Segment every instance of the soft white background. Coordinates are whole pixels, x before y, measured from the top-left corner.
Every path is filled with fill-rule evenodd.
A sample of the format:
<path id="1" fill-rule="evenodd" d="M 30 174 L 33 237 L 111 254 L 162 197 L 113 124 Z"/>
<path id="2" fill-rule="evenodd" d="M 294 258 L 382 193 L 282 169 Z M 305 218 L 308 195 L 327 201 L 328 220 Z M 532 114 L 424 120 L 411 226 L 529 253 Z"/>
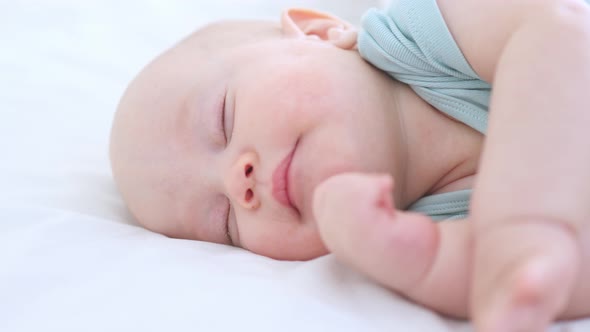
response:
<path id="1" fill-rule="evenodd" d="M 205 22 L 221 18 L 274 18 L 288 5 L 307 6 L 331 11 L 356 23 L 364 9 L 377 5 L 378 1 L 358 1 L 169 0 L 134 1 L 128 0 L 1 0 L 0 5 L 0 331 L 227 331 L 240 330 L 277 331 L 469 331 L 469 325 L 443 319 L 435 314 L 407 302 L 340 265 L 330 256 L 307 262 L 278 262 L 224 246 L 165 238 L 136 226 L 117 193 L 110 172 L 107 152 L 110 123 L 119 98 L 130 79 L 154 56 Z M 587 331 L 590 326 L 581 322 L 567 325 L 578 331 Z"/>

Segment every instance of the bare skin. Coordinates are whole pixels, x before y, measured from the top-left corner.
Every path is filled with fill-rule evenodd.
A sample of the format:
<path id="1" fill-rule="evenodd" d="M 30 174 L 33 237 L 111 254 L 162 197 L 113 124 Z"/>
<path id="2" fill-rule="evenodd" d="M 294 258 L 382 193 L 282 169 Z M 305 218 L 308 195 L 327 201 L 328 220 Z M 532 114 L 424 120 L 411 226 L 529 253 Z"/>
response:
<path id="1" fill-rule="evenodd" d="M 393 193 L 399 208 L 404 208 L 436 187 L 441 188 L 475 173 L 482 136 L 441 114 L 421 99 L 408 87 L 393 80 L 364 61 L 355 49 L 356 31 L 339 19 L 308 10 L 290 10 L 284 15 L 280 25 L 274 22 L 233 22 L 217 23 L 199 31 L 166 52 L 146 67 L 130 85 L 121 102 L 114 122 L 111 139 L 111 156 L 114 178 L 130 210 L 143 226 L 168 236 L 229 244 L 277 259 L 306 260 L 328 253 L 319 235 L 312 209 L 313 191 L 317 185 L 333 175 L 345 172 L 388 173 L 399 181 Z M 287 174 L 293 207 L 285 206 L 274 197 L 273 173 L 291 151 L 295 151 Z"/>
<path id="2" fill-rule="evenodd" d="M 112 131 L 111 156 L 115 178 L 132 213 L 145 227 L 171 236 L 236 245 L 262 255 L 283 259 L 310 259 L 330 252 L 382 284 L 440 312 L 457 317 L 473 317 L 478 332 L 507 331 L 543 331 L 553 319 L 590 316 L 590 208 L 590 151 L 587 147 L 590 102 L 586 96 L 590 78 L 590 9 L 580 0 L 526 0 L 507 2 L 488 0 L 438 0 L 438 4 L 455 39 L 476 73 L 494 86 L 487 139 L 434 110 L 407 87 L 396 83 L 361 60 L 354 49 L 355 33 L 352 26 L 332 16 L 305 10 L 290 10 L 283 15 L 280 25 L 235 23 L 215 25 L 182 42 L 151 63 L 130 86 L 121 103 Z M 423 195 L 472 187 L 474 192 L 469 220 L 434 224 L 426 217 L 402 211 Z M 290 176 L 294 206 L 286 207 L 272 197 L 272 171 L 296 145 Z M 223 108 L 217 99 L 228 103 L 226 124 L 216 125 Z"/>
<path id="3" fill-rule="evenodd" d="M 480 76 L 494 84 L 489 131 L 475 187 L 470 220 L 435 224 L 422 216 L 395 210 L 387 192 L 391 187 L 391 179 L 360 174 L 337 175 L 316 188 L 315 206 L 321 233 L 329 249 L 346 262 L 418 302 L 452 316 L 473 317 L 477 331 L 544 331 L 553 319 L 582 317 L 590 314 L 590 173 L 590 150 L 586 147 L 590 138 L 586 125 L 590 122 L 590 102 L 584 97 L 590 82 L 590 8 L 580 1 L 513 2 L 509 7 L 505 2 L 441 0 L 439 4 L 450 28 L 469 61 Z M 494 41 L 483 46 L 478 40 Z"/>

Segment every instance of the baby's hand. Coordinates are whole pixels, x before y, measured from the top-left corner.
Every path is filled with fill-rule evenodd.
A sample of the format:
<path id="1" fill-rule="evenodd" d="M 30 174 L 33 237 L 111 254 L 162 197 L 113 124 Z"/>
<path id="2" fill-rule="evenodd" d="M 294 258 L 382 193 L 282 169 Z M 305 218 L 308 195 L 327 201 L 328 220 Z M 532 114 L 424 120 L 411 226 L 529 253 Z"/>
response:
<path id="1" fill-rule="evenodd" d="M 448 315 L 463 318 L 467 317 L 468 311 L 470 284 L 474 267 L 477 278 L 484 270 L 486 278 L 478 279 L 487 281 L 487 294 L 481 294 L 481 288 L 471 295 L 476 308 L 490 298 L 498 305 L 482 317 L 478 310 L 480 321 L 490 324 L 481 331 L 507 331 L 509 326 L 515 330 L 526 325 L 536 332 L 552 315 L 546 311 L 567 300 L 562 295 L 572 294 L 560 317 L 569 318 L 587 314 L 590 306 L 590 288 L 585 281 L 590 273 L 590 227 L 582 228 L 578 238 L 583 260 L 574 265 L 571 261 L 571 243 L 554 231 L 560 229 L 552 225 L 519 223 L 503 232 L 472 233 L 472 222 L 459 220 L 435 223 L 424 215 L 395 210 L 392 198 L 393 179 L 387 175 L 375 175 L 359 173 L 345 173 L 329 178 L 315 189 L 313 209 L 321 236 L 329 250 L 343 262 L 388 287 L 423 305 Z M 488 244 L 487 257 L 479 256 L 473 265 L 473 245 L 480 250 Z M 566 276 L 579 267 L 577 284 Z M 523 249 L 529 256 L 522 256 Z M 490 271 L 496 267 L 496 274 Z M 539 246 L 526 246 L 532 243 Z"/>
<path id="2" fill-rule="evenodd" d="M 364 220 L 367 222 L 375 222 L 382 221 L 389 222 L 394 216 L 394 210 L 392 196 L 393 179 L 388 175 L 372 175 L 360 173 L 347 173 L 334 176 L 323 182 L 315 189 L 313 209 L 316 220 L 342 220 L 342 222 L 353 220 Z M 323 229 L 328 232 L 338 232 L 340 228 L 331 230 Z M 320 222 L 320 226 L 328 226 Z"/>
<path id="3" fill-rule="evenodd" d="M 395 210 L 392 197 L 393 179 L 388 175 L 381 175 L 357 173 L 345 173 L 330 177 L 315 189 L 313 209 L 321 236 L 329 250 L 340 260 L 384 285 L 405 295 L 417 302 L 447 314 L 465 317 L 467 310 L 468 273 L 469 251 L 469 232 L 468 223 L 464 221 L 436 224 L 425 215 Z"/>

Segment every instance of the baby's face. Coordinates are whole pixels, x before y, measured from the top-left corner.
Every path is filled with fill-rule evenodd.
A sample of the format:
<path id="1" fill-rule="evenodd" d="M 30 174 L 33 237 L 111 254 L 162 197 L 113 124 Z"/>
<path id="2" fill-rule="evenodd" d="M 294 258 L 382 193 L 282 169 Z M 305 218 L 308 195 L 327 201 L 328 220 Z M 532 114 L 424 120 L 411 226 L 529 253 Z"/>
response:
<path id="1" fill-rule="evenodd" d="M 355 50 L 345 50 L 320 40 L 288 37 L 279 24 L 263 22 L 235 22 L 215 25 L 197 33 L 162 55 L 143 70 L 130 86 L 121 102 L 112 132 L 111 156 L 115 178 L 130 210 L 141 224 L 150 229 L 173 237 L 201 240 L 238 246 L 263 255 L 279 259 L 308 259 L 328 253 L 318 234 L 312 209 L 313 189 L 322 181 L 335 174 L 346 171 L 389 172 L 393 162 L 391 145 L 386 142 L 396 140 L 390 126 L 391 118 L 379 89 L 372 87 L 384 83 L 380 74 L 362 60 Z"/>

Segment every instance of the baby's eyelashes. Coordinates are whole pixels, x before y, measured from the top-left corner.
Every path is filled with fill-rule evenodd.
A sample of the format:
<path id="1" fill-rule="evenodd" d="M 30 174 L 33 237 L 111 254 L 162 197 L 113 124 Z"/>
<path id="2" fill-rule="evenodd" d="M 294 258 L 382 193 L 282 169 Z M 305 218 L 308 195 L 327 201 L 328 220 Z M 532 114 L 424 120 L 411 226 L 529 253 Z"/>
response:
<path id="1" fill-rule="evenodd" d="M 226 141 L 226 146 L 230 142 L 232 137 L 233 131 L 234 114 L 235 106 L 235 102 L 231 103 L 233 98 L 230 98 L 230 93 L 227 89 L 224 98 L 223 107 L 221 111 L 222 113 L 222 127 L 224 132 L 224 136 Z"/>

